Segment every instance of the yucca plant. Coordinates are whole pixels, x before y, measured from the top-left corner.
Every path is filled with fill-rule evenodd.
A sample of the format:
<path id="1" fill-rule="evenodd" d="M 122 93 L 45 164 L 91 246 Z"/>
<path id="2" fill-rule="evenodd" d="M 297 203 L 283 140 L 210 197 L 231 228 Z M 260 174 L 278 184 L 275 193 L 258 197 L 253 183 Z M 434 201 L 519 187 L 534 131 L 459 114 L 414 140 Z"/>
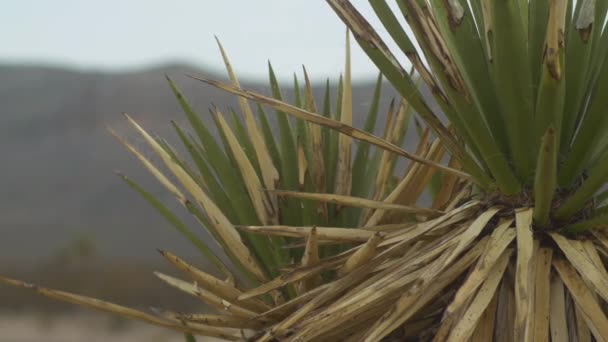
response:
<path id="1" fill-rule="evenodd" d="M 608 234 L 602 230 L 608 222 L 603 186 L 608 176 L 608 141 L 603 137 L 608 127 L 604 93 L 608 87 L 608 36 L 604 30 L 608 0 L 444 0 L 398 0 L 396 12 L 383 0 L 369 0 L 380 21 L 410 63 L 413 71 L 408 73 L 375 30 L 348 0 L 327 0 L 359 44 L 403 98 L 390 110 L 383 139 L 372 135 L 377 109 L 378 89 L 364 131 L 352 127 L 352 100 L 348 43 L 344 76 L 334 112 L 327 95 L 322 111 L 317 109 L 307 76 L 303 97 L 295 84 L 295 105 L 285 103 L 271 71 L 272 98 L 241 88 L 223 52 L 231 84 L 191 77 L 239 96 L 243 122 L 235 118 L 231 129 L 218 109 L 212 109 L 224 149 L 213 138 L 172 83 L 197 137 L 193 138 L 175 126 L 197 167 L 191 167 L 164 141 L 154 139 L 129 118 L 178 181 L 178 186 L 125 142 L 144 164 L 214 236 L 246 279 L 238 278 L 162 204 L 128 179 L 126 180 L 197 244 L 225 274 L 226 280 L 211 276 L 166 251 L 161 254 L 195 280 L 194 284 L 159 274 L 166 283 L 192 294 L 219 310 L 220 314 L 184 314 L 172 312 L 149 314 L 37 287 L 38 292 L 181 330 L 236 340 L 277 341 L 379 341 L 383 340 L 524 341 L 608 341 L 607 303 L 608 299 Z M 430 128 L 421 133 L 415 154 L 398 147 L 413 110 Z M 429 184 L 435 189 L 434 202 L 425 209 L 414 205 Z M 275 110 L 281 139 L 276 139 L 262 106 Z M 396 155 L 412 161 L 405 170 L 395 170 Z M 258 124 L 247 100 L 258 103 Z M 450 123 L 446 125 L 432 108 L 435 103 Z M 423 96 L 419 81 L 429 89 L 432 98 Z M 12 285 L 27 286 L 19 281 L 3 279 Z M 398 16 L 403 16 L 411 34 L 402 24 Z M 352 139 L 360 141 L 355 153 Z"/>

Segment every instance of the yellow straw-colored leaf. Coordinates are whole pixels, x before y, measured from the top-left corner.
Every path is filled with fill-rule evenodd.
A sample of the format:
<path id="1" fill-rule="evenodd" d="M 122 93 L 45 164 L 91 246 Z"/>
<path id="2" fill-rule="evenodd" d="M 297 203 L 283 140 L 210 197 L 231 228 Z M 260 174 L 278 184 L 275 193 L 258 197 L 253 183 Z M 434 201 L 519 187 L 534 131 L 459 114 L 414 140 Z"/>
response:
<path id="1" fill-rule="evenodd" d="M 508 273 L 512 273 L 509 271 L 503 278 L 497 297 L 496 320 L 496 327 L 494 339 L 498 342 L 514 342 L 513 333 L 515 310 L 515 299 L 514 292 L 512 287 L 513 283 L 513 277 Z"/>
<path id="2" fill-rule="evenodd" d="M 383 202 L 388 203 L 396 203 L 399 199 L 402 193 L 405 193 L 412 185 L 422 181 L 418 172 L 421 166 L 418 162 L 417 164 L 413 165 L 402 180 L 399 183 L 384 200 Z M 380 209 L 374 211 L 370 218 L 366 221 L 365 225 L 366 227 L 371 226 L 378 225 L 383 219 L 387 211 Z"/>
<path id="3" fill-rule="evenodd" d="M 427 284 L 420 284 L 416 287 L 416 291 L 409 291 L 402 296 L 389 311 L 379 319 L 368 331 L 364 341 L 367 342 L 378 341 L 393 331 L 410 317 L 425 304 L 437 295 L 437 293 L 453 281 L 467 267 L 476 260 L 483 251 L 487 238 L 478 243 L 463 256 L 462 256 L 458 262 L 461 267 L 448 267 L 446 270 L 446 265 L 441 259 L 434 263 L 439 267 L 432 272 L 436 274 L 440 271 L 444 271 L 441 275 L 433 280 L 429 279 Z"/>
<path id="4" fill-rule="evenodd" d="M 478 237 L 481 232 L 486 226 L 491 219 L 502 209 L 498 207 L 493 207 L 488 209 L 477 217 L 469 227 L 469 228 L 465 230 L 463 234 L 461 234 L 455 245 L 455 247 L 451 250 L 449 255 L 444 262 L 445 264 L 449 264 L 457 257 Z M 510 225 L 510 220 L 505 220 L 498 225 Z"/>
<path id="5" fill-rule="evenodd" d="M 172 253 L 167 251 L 159 250 L 160 254 L 173 265 L 180 270 L 190 276 L 193 280 L 197 282 L 197 285 L 215 294 L 220 297 L 229 301 L 236 301 L 237 299 L 243 292 L 235 287 L 230 281 L 223 281 L 195 267 Z M 258 312 L 262 312 L 270 310 L 270 306 L 262 301 L 255 299 L 240 302 L 239 304 L 251 310 Z"/>
<path id="6" fill-rule="evenodd" d="M 216 114 L 219 125 L 225 136 L 244 181 L 248 193 L 259 220 L 264 224 L 271 224 L 277 222 L 277 218 L 274 214 L 275 210 L 270 200 L 270 196 L 261 191 L 262 185 L 253 166 L 243 150 L 236 137 L 228 125 L 221 113 L 217 110 Z"/>
<path id="7" fill-rule="evenodd" d="M 406 248 L 410 246 L 410 241 L 426 231 L 447 220 L 443 218 L 438 218 L 434 223 L 421 228 L 420 231 L 404 236 L 401 241 L 384 251 L 369 262 L 361 266 L 354 271 L 337 280 L 329 286 L 322 292 L 313 297 L 298 310 L 294 312 L 282 322 L 275 326 L 264 335 L 259 341 L 268 341 L 272 339 L 275 334 L 287 330 L 300 321 L 311 312 L 320 306 L 338 295 L 354 284 L 367 278 L 367 273 L 381 264 L 389 257 L 403 254 Z M 478 203 L 472 202 L 458 209 L 453 213 L 446 215 L 448 218 L 459 213 L 465 212 L 475 207 Z M 461 258 L 460 262 L 466 261 L 471 262 L 473 261 L 466 258 Z M 483 248 L 484 244 L 480 242 L 478 248 Z M 459 270 L 455 268 L 450 270 L 455 272 Z M 474 258 L 474 254 L 468 253 L 467 258 L 470 254 Z"/>
<path id="8" fill-rule="evenodd" d="M 471 181 L 475 181 L 470 175 L 461 171 L 453 169 L 438 163 L 430 161 L 414 154 L 408 152 L 369 133 L 337 121 L 321 116 L 291 105 L 273 98 L 216 81 L 199 77 L 193 75 L 189 75 L 190 77 L 236 95 L 250 99 L 269 106 L 277 110 L 291 115 L 295 117 L 327 127 L 354 138 L 374 145 L 416 162 L 431 166 L 443 171 Z"/>
<path id="9" fill-rule="evenodd" d="M 437 170 L 423 165 L 417 170 L 417 174 L 416 178 L 420 181 L 415 182 L 415 187 L 410 190 L 412 191 L 403 192 L 395 202 L 403 204 L 415 203 L 427 187 L 433 176 Z M 445 147 L 438 138 L 434 140 L 426 156 L 427 159 L 437 162 L 440 162 L 446 151 Z"/>
<path id="10" fill-rule="evenodd" d="M 482 285 L 471 303 L 459 321 L 452 330 L 450 335 L 447 341 L 466 341 L 472 334 L 480 318 L 492 300 L 508 264 L 512 251 L 510 250 L 501 256 L 489 273 L 487 278 Z"/>
<path id="11" fill-rule="evenodd" d="M 301 140 L 298 140 L 297 145 L 297 150 L 298 172 L 298 182 L 300 191 L 305 189 L 306 177 L 308 173 L 308 162 L 305 154 L 304 147 Z"/>
<path id="12" fill-rule="evenodd" d="M 591 331 L 594 332 L 595 338 L 599 341 L 605 341 L 608 337 L 608 320 L 597 300 L 579 276 L 576 271 L 568 262 L 563 259 L 554 259 L 553 264 L 576 303 L 587 319 L 587 324 L 591 327 Z"/>
<path id="13" fill-rule="evenodd" d="M 237 302 L 231 302 L 221 298 L 215 294 L 200 287 L 195 283 L 191 283 L 159 272 L 155 272 L 155 275 L 169 285 L 198 298 L 209 305 L 217 309 L 221 312 L 225 311 L 236 316 L 249 319 L 253 319 L 258 315 L 257 313 L 239 306 Z"/>
<path id="14" fill-rule="evenodd" d="M 374 235 L 374 231 L 361 229 L 349 228 L 325 227 L 315 227 L 316 229 L 318 240 L 323 241 L 357 242 L 366 242 L 370 237 Z M 237 226 L 238 229 L 249 232 L 271 235 L 300 238 L 305 238 L 309 236 L 310 230 L 314 227 L 292 226 Z"/>
<path id="15" fill-rule="evenodd" d="M 274 307 L 270 310 L 259 315 L 258 317 L 267 317 L 265 316 L 273 317 L 278 315 L 284 317 L 292 313 L 301 306 L 309 301 L 332 285 L 332 283 L 326 283 L 326 284 L 319 286 L 288 301 Z"/>
<path id="16" fill-rule="evenodd" d="M 472 336 L 470 341 L 492 341 L 496 329 L 495 325 L 496 321 L 496 313 L 498 298 L 498 294 L 496 294 L 482 315 Z"/>
<path id="17" fill-rule="evenodd" d="M 375 233 L 363 246 L 348 258 L 342 267 L 338 270 L 338 274 L 341 275 L 348 273 L 370 259 L 376 255 L 376 249 L 378 245 L 382 240 L 382 237 L 380 233 Z"/>
<path id="18" fill-rule="evenodd" d="M 607 231 L 595 229 L 597 230 L 592 230 L 591 232 L 597 239 L 605 249 L 608 249 L 608 233 L 606 232 Z"/>
<path id="19" fill-rule="evenodd" d="M 569 338 L 565 298 L 564 285 L 560 277 L 556 275 L 552 277 L 550 295 L 550 324 L 551 342 L 568 342 Z"/>
<path id="20" fill-rule="evenodd" d="M 375 200 L 380 200 L 385 194 L 386 190 L 386 186 L 389 180 L 391 165 L 390 157 L 395 155 L 387 151 L 383 151 L 381 157 L 379 164 L 379 168 L 376 174 L 375 185 L 375 191 L 372 197 Z M 394 100 L 391 100 L 386 118 L 386 125 L 383 137 L 387 142 L 393 142 L 391 139 L 393 128 L 397 125 L 392 125 L 392 121 L 394 120 L 394 107 L 395 105 Z M 417 151 L 416 151 L 416 155 L 423 155 Z"/>
<path id="21" fill-rule="evenodd" d="M 530 340 L 530 326 L 532 319 L 529 315 L 530 310 L 529 308 L 533 303 L 533 286 L 531 278 L 533 277 L 531 268 L 534 246 L 532 231 L 533 210 L 530 208 L 523 208 L 516 211 L 517 247 L 517 258 L 515 284 L 515 302 L 516 306 L 515 329 L 515 339 L 519 341 L 526 341 Z"/>
<path id="22" fill-rule="evenodd" d="M 341 257 L 335 257 L 328 261 L 321 262 L 316 265 L 309 267 L 302 267 L 281 275 L 255 288 L 248 291 L 239 297 L 239 300 L 244 300 L 258 296 L 287 285 L 319 274 L 323 271 L 334 268 L 343 263 L 347 256 L 345 255 Z"/>
<path id="23" fill-rule="evenodd" d="M 472 186 L 469 185 L 471 184 L 464 184 L 460 190 L 451 199 L 445 210 L 445 212 L 449 212 L 452 210 L 462 202 L 464 198 L 469 197 L 472 192 Z"/>
<path id="24" fill-rule="evenodd" d="M 575 304 L 576 310 L 576 316 L 577 336 L 579 342 L 591 342 L 595 341 L 600 342 L 607 342 L 606 336 L 601 334 L 591 321 L 589 317 L 587 317 L 583 310 L 579 309 L 579 305 Z M 601 336 L 599 338 L 596 336 Z"/>
<path id="25" fill-rule="evenodd" d="M 551 233 L 550 235 L 564 253 L 568 259 L 581 275 L 587 284 L 606 301 L 608 301 L 608 278 L 606 275 L 605 271 L 601 271 L 587 255 L 582 253 L 576 249 L 572 241 L 557 233 Z"/>
<path id="26" fill-rule="evenodd" d="M 209 217 L 212 227 L 228 248 L 227 252 L 232 254 L 253 275 L 260 281 L 266 281 L 266 276 L 264 272 L 253 255 L 243 242 L 237 231 L 218 207 L 196 183 L 171 157 L 153 138 L 130 117 L 126 115 L 128 120 L 136 129 L 153 149 L 161 158 L 165 164 L 182 184 L 191 194 Z"/>
<path id="27" fill-rule="evenodd" d="M 311 176 L 315 191 L 320 192 L 325 191 L 326 187 L 325 170 L 325 160 L 323 156 L 322 137 L 322 133 L 321 126 L 308 122 L 308 128 L 310 133 L 311 151 L 312 160 L 311 161 Z M 315 103 L 311 83 L 306 68 L 303 67 L 303 71 L 305 79 L 306 93 L 306 101 L 308 110 L 314 113 L 317 113 L 317 108 Z"/>
<path id="28" fill-rule="evenodd" d="M 605 277 L 608 277 L 608 274 L 604 264 L 601 258 L 593 241 L 591 240 L 587 240 L 583 241 L 579 241 L 581 253 L 584 252 L 588 257 L 594 264 L 599 272 Z"/>
<path id="29" fill-rule="evenodd" d="M 338 144 L 338 160 L 337 164 L 335 192 L 338 195 L 350 195 L 352 187 L 352 137 L 348 135 L 340 134 Z M 345 68 L 343 82 L 343 89 L 340 120 L 343 125 L 352 127 L 352 94 L 351 71 L 350 44 L 349 32 L 347 29 L 346 34 L 346 47 Z"/>
<path id="30" fill-rule="evenodd" d="M 313 227 L 309 232 L 306 245 L 302 259 L 302 267 L 309 267 L 317 265 L 320 261 L 319 254 L 319 246 L 318 241 L 317 228 Z M 323 282 L 320 274 L 316 274 L 300 282 L 299 293 L 303 293 L 316 287 Z"/>
<path id="31" fill-rule="evenodd" d="M 538 342 L 548 341 L 549 337 L 550 298 L 551 278 L 551 272 L 552 250 L 548 248 L 541 248 L 536 256 L 536 270 L 534 316 L 534 336 L 533 341 Z"/>
<path id="32" fill-rule="evenodd" d="M 592 335 L 589 327 L 586 322 L 588 319 L 582 310 L 581 310 L 579 305 L 576 305 L 575 314 L 576 315 L 577 337 L 579 342 L 592 342 Z"/>
<path id="33" fill-rule="evenodd" d="M 392 210 L 410 214 L 421 215 L 432 217 L 436 217 L 444 213 L 441 211 L 397 204 L 380 201 L 371 200 L 365 198 L 334 194 L 298 192 L 294 191 L 275 190 L 271 193 L 281 196 L 285 196 L 319 201 L 338 204 L 344 206 L 351 206 L 361 208 L 366 208 L 386 210 Z"/>
<path id="34" fill-rule="evenodd" d="M 187 199 L 185 195 L 153 164 L 145 157 L 133 146 L 120 136 L 112 129 L 108 127 L 108 131 L 124 146 L 134 155 L 138 158 L 145 168 L 172 194 L 175 195 L 180 203 L 184 203 Z"/>
<path id="35" fill-rule="evenodd" d="M 235 332 L 230 330 L 209 326 L 199 324 L 191 325 L 184 322 L 178 323 L 174 322 L 137 310 L 97 299 L 42 287 L 32 284 L 4 277 L 0 277 L 0 282 L 13 286 L 32 290 L 43 296 L 62 301 L 106 312 L 123 317 L 143 321 L 147 323 L 155 325 L 180 331 L 220 338 L 231 341 L 237 341 L 241 337 Z"/>
<path id="36" fill-rule="evenodd" d="M 492 234 L 483 255 L 480 258 L 476 266 L 463 284 L 458 290 L 452 302 L 446 310 L 447 314 L 458 311 L 462 306 L 475 292 L 479 286 L 483 283 L 490 273 L 507 247 L 514 239 L 516 234 L 514 228 L 508 228 L 506 224 L 498 227 Z"/>
<path id="37" fill-rule="evenodd" d="M 191 323 L 198 323 L 205 324 L 210 326 L 240 329 L 263 329 L 265 325 L 259 322 L 231 315 L 211 314 L 186 314 L 168 311 L 163 311 L 162 315 L 167 318 L 174 321 L 179 322 L 185 321 Z"/>
<path id="38" fill-rule="evenodd" d="M 279 179 L 279 174 L 273 163 L 269 152 L 259 128 L 258 127 L 248 102 L 245 98 L 239 96 L 239 105 L 244 116 L 245 122 L 247 129 L 249 139 L 250 138 L 256 154 L 259 164 L 261 170 L 263 183 L 266 189 L 274 189 Z M 229 76 L 232 83 L 235 87 L 240 88 L 240 84 L 234 71 L 233 70 L 226 53 L 220 42 L 216 37 L 217 42 Z M 273 208 L 277 208 L 276 199 L 271 199 Z M 279 211 L 275 211 L 273 214 L 277 217 Z"/>
<path id="39" fill-rule="evenodd" d="M 458 178 L 450 174 L 446 174 L 442 179 L 441 187 L 436 196 L 432 204 L 431 208 L 438 210 L 440 210 L 446 206 L 449 201 L 453 196 L 454 189 L 455 189 L 458 182 Z M 456 169 L 460 169 L 460 165 L 459 161 L 455 158 L 451 156 L 448 166 Z"/>

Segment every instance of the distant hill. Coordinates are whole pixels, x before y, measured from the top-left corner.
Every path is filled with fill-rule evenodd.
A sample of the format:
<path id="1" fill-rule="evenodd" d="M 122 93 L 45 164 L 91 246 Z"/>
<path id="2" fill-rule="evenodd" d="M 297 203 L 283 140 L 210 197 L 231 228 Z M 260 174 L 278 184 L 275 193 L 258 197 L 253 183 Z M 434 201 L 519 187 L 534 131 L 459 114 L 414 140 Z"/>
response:
<path id="1" fill-rule="evenodd" d="M 102 256 L 120 259 L 126 257 L 141 259 L 157 258 L 154 248 L 161 247 L 171 250 L 180 250 L 181 255 L 193 255 L 196 251 L 141 199 L 121 182 L 112 171 L 120 170 L 172 203 L 172 199 L 155 183 L 132 157 L 105 130 L 106 124 L 135 140 L 133 132 L 127 128 L 121 112 L 129 112 L 146 128 L 175 142 L 169 120 L 184 122 L 184 118 L 164 78 L 164 73 L 172 76 L 208 123 L 207 109 L 212 103 L 222 108 L 236 105 L 233 97 L 182 75 L 189 73 L 224 78 L 214 73 L 181 65 L 167 65 L 140 71 L 120 73 L 83 72 L 49 67 L 0 66 L 0 204 L 0 261 L 35 261 L 52 254 L 71 239 L 84 235 L 93 237 Z M 361 127 L 371 99 L 373 80 L 356 85 L 354 89 L 355 125 Z M 382 103 L 382 119 L 393 92 L 386 85 Z M 265 84 L 249 81 L 244 86 L 268 93 Z M 322 88 L 315 88 L 315 94 L 321 94 Z M 285 85 L 284 91 L 289 95 L 289 87 Z"/>

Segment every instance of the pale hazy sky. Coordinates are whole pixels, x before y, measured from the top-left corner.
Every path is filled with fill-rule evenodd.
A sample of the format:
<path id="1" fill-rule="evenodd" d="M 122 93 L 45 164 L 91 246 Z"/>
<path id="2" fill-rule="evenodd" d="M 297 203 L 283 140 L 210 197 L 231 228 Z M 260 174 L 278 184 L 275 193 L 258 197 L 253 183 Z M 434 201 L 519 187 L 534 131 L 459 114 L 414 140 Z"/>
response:
<path id="1" fill-rule="evenodd" d="M 300 71 L 304 63 L 314 78 L 334 76 L 343 69 L 345 27 L 324 0 L 93 0 L 2 0 L 0 40 L 0 63 L 38 63 L 76 67 L 82 69 L 99 69 L 110 70 L 138 68 L 161 62 L 179 61 L 201 66 L 221 67 L 221 60 L 212 35 L 218 35 L 228 52 L 235 68 L 242 77 L 266 77 L 266 61 L 270 59 L 280 75 L 284 77 Z M 353 41 L 353 78 L 373 78 L 377 71 Z M 367 0 L 352 1 L 378 27 L 376 19 Z"/>

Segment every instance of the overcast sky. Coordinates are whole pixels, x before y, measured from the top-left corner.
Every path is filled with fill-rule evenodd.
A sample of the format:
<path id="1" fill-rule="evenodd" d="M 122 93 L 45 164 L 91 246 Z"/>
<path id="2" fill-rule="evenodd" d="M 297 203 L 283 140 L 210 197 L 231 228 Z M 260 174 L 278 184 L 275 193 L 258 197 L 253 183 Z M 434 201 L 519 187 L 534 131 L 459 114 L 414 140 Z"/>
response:
<path id="1" fill-rule="evenodd" d="M 0 33 L 0 63 L 40 63 L 88 69 L 118 70 L 143 67 L 162 62 L 186 62 L 202 67 L 221 67 L 221 60 L 212 35 L 218 35 L 228 52 L 235 68 L 242 77 L 266 77 L 266 61 L 270 59 L 280 75 L 285 77 L 301 70 L 304 63 L 313 77 L 322 78 L 335 75 L 343 69 L 345 27 L 324 0 L 101 0 L 3 0 L 0 15 L 2 26 Z M 353 76 L 358 79 L 374 77 L 377 71 L 353 41 Z M 378 23 L 367 0 L 354 0 L 354 4 L 374 23 Z"/>

